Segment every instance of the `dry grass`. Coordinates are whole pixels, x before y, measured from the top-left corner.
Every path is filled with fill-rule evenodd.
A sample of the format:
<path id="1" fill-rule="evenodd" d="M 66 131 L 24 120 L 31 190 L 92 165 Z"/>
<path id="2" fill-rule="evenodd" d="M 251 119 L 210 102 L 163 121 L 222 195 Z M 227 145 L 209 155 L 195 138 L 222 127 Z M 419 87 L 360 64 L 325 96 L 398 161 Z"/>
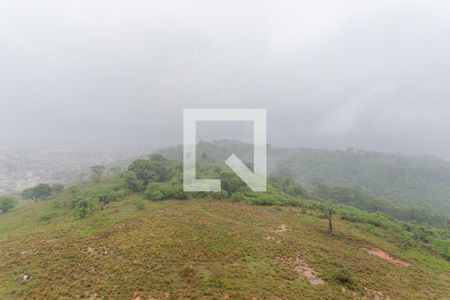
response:
<path id="1" fill-rule="evenodd" d="M 372 298 L 373 290 L 393 299 L 444 299 L 450 295 L 450 274 L 448 261 L 424 253 L 405 252 L 386 242 L 366 233 L 352 224 L 341 221 L 335 221 L 335 234 L 329 235 L 326 231 L 326 220 L 300 213 L 298 209 L 252 206 L 241 203 L 207 200 L 149 202 L 142 211 L 134 206 L 135 199 L 129 198 L 123 201 L 110 204 L 103 210 L 82 220 L 66 209 L 55 209 L 52 202 L 38 202 L 0 216 L 0 299 L 177 299 L 324 299 L 337 299 Z M 290 264 L 280 264 L 280 258 L 297 257 L 308 264 L 326 284 L 313 285 Z M 362 250 L 368 246 L 378 247 L 412 264 L 407 269 L 385 261 Z M 332 274 L 342 267 L 352 272 L 354 284 L 349 291 L 332 280 Z M 39 221 L 40 215 L 51 210 L 55 215 L 48 224 Z M 20 278 L 25 272 L 33 278 L 25 282 Z M 284 225 L 283 230 L 276 231 L 280 225 Z"/>

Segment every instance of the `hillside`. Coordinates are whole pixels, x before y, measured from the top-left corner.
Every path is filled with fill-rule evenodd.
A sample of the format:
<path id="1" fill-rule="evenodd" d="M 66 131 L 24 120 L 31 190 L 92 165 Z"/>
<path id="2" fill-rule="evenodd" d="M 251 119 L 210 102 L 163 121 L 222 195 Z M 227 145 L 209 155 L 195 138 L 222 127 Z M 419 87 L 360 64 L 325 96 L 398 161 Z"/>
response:
<path id="1" fill-rule="evenodd" d="M 0 215 L 0 299 L 186 299 L 302 299 L 444 299 L 450 292 L 448 284 L 450 277 L 450 233 L 449 229 L 401 221 L 384 213 L 364 211 L 348 204 L 348 191 L 323 186 L 324 198 L 313 195 L 287 177 L 271 177 L 265 193 L 254 193 L 236 175 L 217 165 L 204 162 L 198 169 L 198 176 L 204 178 L 221 178 L 222 192 L 184 192 L 182 188 L 182 161 L 164 159 L 159 153 L 133 161 L 124 172 L 111 176 L 104 176 L 105 167 L 99 166 L 92 167 L 91 182 L 66 187 L 41 184 L 22 193 L 28 204 L 12 209 L 5 209 Z M 356 195 L 349 201 L 368 199 Z"/>
<path id="2" fill-rule="evenodd" d="M 398 154 L 389 154 L 354 150 L 340 151 L 309 149 L 291 149 L 268 147 L 268 170 L 271 175 L 281 175 L 290 177 L 310 190 L 314 190 L 314 183 L 320 183 L 330 186 L 353 188 L 375 196 L 383 198 L 396 206 L 401 210 L 415 209 L 439 216 L 439 220 L 445 220 L 450 214 L 450 162 L 431 157 L 413 156 Z M 235 153 L 245 162 L 252 162 L 252 146 L 244 143 L 233 141 L 217 141 L 215 142 L 200 142 L 197 151 L 199 162 L 216 163 L 223 163 L 231 153 Z M 159 152 L 171 159 L 181 159 L 182 146 L 163 149 Z"/>
<path id="3" fill-rule="evenodd" d="M 69 192 L 63 192 L 46 201 L 38 201 L 0 216 L 0 299 L 72 299 L 76 297 L 87 299 L 267 299 L 445 299 L 450 293 L 450 269 L 447 260 L 415 248 L 403 249 L 381 237 L 385 232 L 372 226 L 335 219 L 333 235 L 327 232 L 327 222 L 318 210 L 279 206 L 258 206 L 226 200 L 191 199 L 187 200 L 145 201 L 145 206 L 139 205 L 142 194 L 133 194 L 120 201 L 107 204 L 82 219 L 72 210 L 61 204 L 73 197 Z M 81 192 L 89 192 L 99 186 L 81 186 Z M 23 281 L 22 274 L 26 274 L 32 278 Z M 374 255 L 381 253 L 384 259 Z"/>

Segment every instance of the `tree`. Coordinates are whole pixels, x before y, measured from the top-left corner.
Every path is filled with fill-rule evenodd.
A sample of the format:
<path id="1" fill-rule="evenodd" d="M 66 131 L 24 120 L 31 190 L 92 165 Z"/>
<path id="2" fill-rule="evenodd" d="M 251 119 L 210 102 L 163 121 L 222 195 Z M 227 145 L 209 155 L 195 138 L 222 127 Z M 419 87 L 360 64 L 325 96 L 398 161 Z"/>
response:
<path id="1" fill-rule="evenodd" d="M 12 209 L 16 206 L 17 202 L 18 201 L 14 198 L 6 196 L 2 196 L 4 197 L 0 197 L 0 211 L 4 213 Z"/>
<path id="2" fill-rule="evenodd" d="M 22 198 L 27 199 L 37 200 L 44 199 L 48 198 L 52 193 L 52 188 L 50 185 L 44 184 L 40 184 L 37 186 L 32 188 L 26 189 L 21 193 Z"/>
<path id="3" fill-rule="evenodd" d="M 145 186 L 150 182 L 153 181 L 159 181 L 160 179 L 158 172 L 157 174 L 158 169 L 157 165 L 153 161 L 145 159 L 139 159 L 135 161 L 129 166 L 128 170 L 134 172 L 139 180 L 141 180 Z"/>
<path id="4" fill-rule="evenodd" d="M 92 171 L 91 177 L 94 182 L 100 182 L 102 176 L 105 170 L 105 167 L 101 165 L 91 166 L 91 173 Z"/>
<path id="5" fill-rule="evenodd" d="M 144 183 L 142 181 L 138 179 L 136 174 L 133 172 L 131 171 L 127 171 L 122 174 L 123 185 L 124 184 L 126 188 L 133 192 L 137 192 L 142 191 L 144 187 Z"/>

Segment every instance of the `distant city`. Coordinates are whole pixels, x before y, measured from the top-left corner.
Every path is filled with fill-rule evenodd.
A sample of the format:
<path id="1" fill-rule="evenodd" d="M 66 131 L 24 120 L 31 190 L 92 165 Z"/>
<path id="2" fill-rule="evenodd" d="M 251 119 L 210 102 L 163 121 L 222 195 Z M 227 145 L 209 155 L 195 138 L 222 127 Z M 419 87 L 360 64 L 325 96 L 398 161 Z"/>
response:
<path id="1" fill-rule="evenodd" d="M 36 186 L 41 183 L 52 184 L 68 184 L 82 181 L 89 178 L 91 166 L 100 164 L 107 166 L 111 166 L 114 164 L 121 164 L 125 166 L 127 161 L 145 153 L 144 151 L 135 150 L 131 151 L 97 150 L 57 149 L 43 149 L 36 151 L 20 151 L 0 148 L 0 194 L 17 194 L 26 189 Z"/>

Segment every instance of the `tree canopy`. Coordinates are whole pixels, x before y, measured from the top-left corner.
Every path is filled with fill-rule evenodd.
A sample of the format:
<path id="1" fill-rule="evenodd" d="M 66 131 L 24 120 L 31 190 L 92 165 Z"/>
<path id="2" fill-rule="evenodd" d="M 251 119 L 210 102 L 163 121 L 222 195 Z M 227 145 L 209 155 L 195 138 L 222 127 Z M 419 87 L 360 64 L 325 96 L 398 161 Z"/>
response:
<path id="1" fill-rule="evenodd" d="M 7 196 L 3 196 L 1 197 L 0 198 L 0 211 L 4 213 L 12 209 L 17 205 L 17 201 L 15 198 Z"/>
<path id="2" fill-rule="evenodd" d="M 47 184 L 39 184 L 38 186 L 31 188 L 25 189 L 21 194 L 22 198 L 26 199 L 39 200 L 45 199 L 49 197 L 52 194 L 53 190 L 51 186 Z"/>

